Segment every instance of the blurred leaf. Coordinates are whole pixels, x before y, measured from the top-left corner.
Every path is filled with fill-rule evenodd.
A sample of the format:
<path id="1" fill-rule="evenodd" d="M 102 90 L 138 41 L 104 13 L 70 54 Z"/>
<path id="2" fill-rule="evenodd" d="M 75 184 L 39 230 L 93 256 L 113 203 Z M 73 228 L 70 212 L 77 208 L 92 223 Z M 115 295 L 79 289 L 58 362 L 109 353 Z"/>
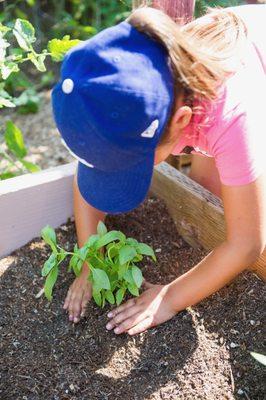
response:
<path id="1" fill-rule="evenodd" d="M 7 146 L 12 153 L 18 157 L 23 158 L 27 153 L 26 147 L 25 147 L 22 133 L 18 127 L 11 121 L 10 120 L 6 122 L 6 130 L 4 134 L 5 141 L 7 145 Z"/>
<path id="2" fill-rule="evenodd" d="M 93 277 L 93 283 L 95 283 L 98 289 L 99 288 L 109 290 L 110 290 L 110 282 L 108 276 L 104 270 L 97 268 L 91 268 L 91 272 Z"/>
<path id="3" fill-rule="evenodd" d="M 105 292 L 105 296 L 109 303 L 111 304 L 115 304 L 115 298 L 111 290 L 109 290 Z"/>
<path id="4" fill-rule="evenodd" d="M 58 39 L 53 39 L 48 42 L 48 49 L 51 53 L 51 58 L 55 61 L 62 61 L 67 51 L 81 42 L 81 41 L 77 39 L 73 40 L 70 40 L 70 35 L 65 35 L 62 40 Z"/>
<path id="5" fill-rule="evenodd" d="M 53 252 L 56 253 L 57 253 L 56 240 L 56 234 L 54 230 L 51 226 L 47 225 L 41 230 L 41 235 L 44 241 L 51 247 Z"/>
<path id="6" fill-rule="evenodd" d="M 33 163 L 23 159 L 19 159 L 19 160 L 23 165 L 29 172 L 37 172 L 41 170 L 41 168 L 37 165 Z"/>
<path id="7" fill-rule="evenodd" d="M 12 172 L 3 172 L 5 173 L 0 173 L 0 180 L 3 180 L 12 178 L 18 175 L 16 174 L 18 173 Z"/>
<path id="8" fill-rule="evenodd" d="M 14 72 L 18 72 L 19 70 L 19 69 L 18 65 L 14 62 L 5 62 L 1 64 L 0 69 L 1 71 L 2 79 L 5 80 Z"/>
<path id="9" fill-rule="evenodd" d="M 55 266 L 50 272 L 46 279 L 44 287 L 44 292 L 46 296 L 46 297 L 50 302 L 52 299 L 52 291 L 57 279 L 59 270 L 58 266 Z"/>
<path id="10" fill-rule="evenodd" d="M 152 248 L 148 245 L 144 243 L 139 243 L 136 247 L 137 252 L 143 255 L 146 255 L 152 257 L 153 260 L 156 261 L 156 257 L 154 252 Z"/>
<path id="11" fill-rule="evenodd" d="M 105 225 L 102 221 L 99 221 L 97 227 L 97 232 L 99 236 L 100 237 L 101 237 L 105 234 L 107 233 L 107 229 Z"/>
<path id="12" fill-rule="evenodd" d="M 125 294 L 125 289 L 123 288 L 121 288 L 117 290 L 116 295 L 116 304 L 119 305 L 120 305 L 123 299 Z"/>
<path id="13" fill-rule="evenodd" d="M 30 53 L 29 52 L 28 57 L 30 60 L 40 72 L 45 72 L 46 70 L 45 64 L 44 63 L 46 56 L 46 54 L 45 53 L 39 54 Z"/>
<path id="14" fill-rule="evenodd" d="M 57 261 L 56 254 L 52 253 L 49 257 L 45 262 L 41 272 L 41 275 L 44 277 L 48 275 L 52 268 L 56 265 Z"/>
<path id="15" fill-rule="evenodd" d="M 124 264 L 128 262 L 129 261 L 133 260 L 133 259 L 137 254 L 136 249 L 133 247 L 128 245 L 124 245 L 119 251 L 119 260 L 120 264 Z"/>
<path id="16" fill-rule="evenodd" d="M 36 4 L 36 0 L 26 0 L 27 4 L 31 7 L 32 7 Z"/>
<path id="17" fill-rule="evenodd" d="M 27 19 L 27 14 L 19 8 L 17 6 L 15 9 L 15 14 L 17 18 L 24 19 L 24 20 Z"/>
<path id="18" fill-rule="evenodd" d="M 22 114 L 34 113 L 38 111 L 40 103 L 40 98 L 35 89 L 31 87 L 23 91 L 19 97 L 13 99 L 15 105 L 19 107 L 18 111 L 21 115 Z"/>
<path id="19" fill-rule="evenodd" d="M 31 23 L 28 21 L 24 19 L 17 19 L 14 26 L 13 31 L 19 45 L 23 50 L 27 51 L 31 51 L 32 47 L 32 42 L 33 44 L 36 40 L 35 35 L 35 30 Z"/>
<path id="20" fill-rule="evenodd" d="M 0 98 L 0 108 L 7 107 L 15 107 L 15 104 L 8 99 L 1 97 Z"/>
<path id="21" fill-rule="evenodd" d="M 94 300 L 98 306 L 101 306 L 102 304 L 102 299 L 101 292 L 93 290 L 92 295 Z"/>
<path id="22" fill-rule="evenodd" d="M 6 50 L 10 45 L 7 41 L 7 40 L 3 38 L 1 34 L 0 35 L 0 62 L 3 62 L 5 59 L 6 54 Z"/>
<path id="23" fill-rule="evenodd" d="M 142 272 L 137 266 L 133 265 L 132 268 L 132 276 L 134 281 L 138 288 L 140 288 L 142 284 L 143 280 Z"/>
<path id="24" fill-rule="evenodd" d="M 4 25 L 0 22 L 0 31 L 3 37 L 8 31 L 9 31 L 12 29 Z"/>
<path id="25" fill-rule="evenodd" d="M 117 240 L 124 241 L 126 238 L 124 234 L 122 232 L 113 230 L 115 231 L 110 231 L 108 232 L 99 239 L 96 244 L 96 249 L 98 249 L 102 247 L 107 245 L 109 243 Z"/>
<path id="26" fill-rule="evenodd" d="M 138 287 L 134 284 L 129 284 L 128 287 L 127 287 L 130 293 L 135 296 L 139 296 L 139 292 Z"/>
<path id="27" fill-rule="evenodd" d="M 41 87 L 44 87 L 49 85 L 54 82 L 55 78 L 54 73 L 51 71 L 49 71 L 47 72 L 41 76 Z"/>

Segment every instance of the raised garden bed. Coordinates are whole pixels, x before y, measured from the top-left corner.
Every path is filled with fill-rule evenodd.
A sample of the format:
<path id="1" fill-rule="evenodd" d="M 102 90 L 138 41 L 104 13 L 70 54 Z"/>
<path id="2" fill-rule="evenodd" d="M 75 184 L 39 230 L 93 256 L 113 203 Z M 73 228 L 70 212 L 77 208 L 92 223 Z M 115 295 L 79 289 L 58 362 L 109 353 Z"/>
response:
<path id="1" fill-rule="evenodd" d="M 250 356 L 249 351 L 265 352 L 263 345 L 263 314 L 266 296 L 264 283 L 251 272 L 244 273 L 232 283 L 199 305 L 178 314 L 175 318 L 138 336 L 117 335 L 105 329 L 109 307 L 102 310 L 90 302 L 86 317 L 77 325 L 70 324 L 62 307 L 65 296 L 74 275 L 65 274 L 66 263 L 55 288 L 54 300 L 50 305 L 44 297 L 35 297 L 43 285 L 40 270 L 50 251 L 41 238 L 37 238 L 0 261 L 0 322 L 1 364 L 0 398 L 6 400 L 69 399 L 73 400 L 116 399 L 132 400 L 157 399 L 245 399 L 260 400 L 265 399 L 264 374 L 265 369 Z M 150 197 L 143 205 L 133 212 L 122 215 L 106 217 L 109 228 L 122 230 L 126 234 L 154 246 L 158 260 L 157 264 L 147 261 L 143 265 L 144 276 L 153 283 L 168 282 L 201 260 L 204 252 L 191 248 L 178 234 L 175 225 L 162 202 Z M 63 246 L 71 250 L 77 239 L 73 219 L 56 230 Z"/>

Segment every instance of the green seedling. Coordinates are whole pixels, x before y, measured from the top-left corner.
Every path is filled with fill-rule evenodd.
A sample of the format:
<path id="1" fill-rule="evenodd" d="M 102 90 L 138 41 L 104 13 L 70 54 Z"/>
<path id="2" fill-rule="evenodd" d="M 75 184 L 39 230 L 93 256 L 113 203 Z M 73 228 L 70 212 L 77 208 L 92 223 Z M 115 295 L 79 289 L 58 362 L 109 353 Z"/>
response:
<path id="1" fill-rule="evenodd" d="M 143 260 L 143 256 L 149 256 L 156 262 L 155 253 L 151 247 L 132 238 L 125 236 L 122 232 L 114 230 L 108 232 L 104 223 L 100 221 L 97 227 L 97 234 L 91 235 L 86 242 L 80 249 L 76 243 L 73 252 L 66 251 L 58 245 L 54 229 L 48 225 L 41 230 L 43 240 L 51 247 L 52 253 L 45 262 L 42 269 L 42 276 L 46 278 L 44 288 L 44 292 L 48 300 L 52 300 L 52 292 L 58 276 L 59 268 L 60 263 L 69 255 L 71 256 L 68 266 L 68 271 L 73 271 L 77 277 L 80 275 L 82 267 L 85 261 L 91 269 L 87 279 L 92 282 L 92 295 L 94 300 L 98 306 L 104 307 L 106 302 L 119 305 L 123 300 L 127 292 L 134 296 L 139 296 L 139 290 L 142 284 L 143 280 L 142 272 L 136 264 Z"/>

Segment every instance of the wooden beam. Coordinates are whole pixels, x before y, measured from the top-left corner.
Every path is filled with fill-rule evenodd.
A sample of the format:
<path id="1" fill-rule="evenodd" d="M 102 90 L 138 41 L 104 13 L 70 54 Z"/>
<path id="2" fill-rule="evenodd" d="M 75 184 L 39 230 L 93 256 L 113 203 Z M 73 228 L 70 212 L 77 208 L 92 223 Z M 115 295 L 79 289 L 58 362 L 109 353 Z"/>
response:
<path id="1" fill-rule="evenodd" d="M 175 223 L 179 233 L 191 246 L 196 247 L 202 246 L 205 250 L 211 250 L 225 240 L 225 225 L 223 208 L 221 200 L 200 185 L 178 171 L 167 163 L 164 162 L 155 167 L 151 188 L 151 192 L 163 200 L 164 200 Z M 259 259 L 251 268 L 255 270 L 257 274 L 266 280 L 266 249 Z"/>
<path id="2" fill-rule="evenodd" d="M 35 237 L 39 237 L 41 229 L 48 223 L 55 228 L 67 221 L 67 219 L 73 215 L 73 199 L 72 184 L 77 162 L 74 162 L 45 170 L 35 173 L 27 174 L 1 181 L 0 186 L 0 219 L 1 223 L 0 236 L 0 257 L 4 257 L 14 250 L 24 245 Z"/>
<path id="3" fill-rule="evenodd" d="M 132 4 L 134 9 L 142 5 L 151 6 L 162 10 L 169 15 L 173 19 L 180 24 L 184 24 L 192 20 L 194 12 L 195 4 L 195 0 L 133 0 Z"/>
<path id="4" fill-rule="evenodd" d="M 41 229 L 48 223 L 55 228 L 66 222 L 68 218 L 73 216 L 73 191 L 72 186 L 74 174 L 76 170 L 77 160 L 70 163 L 45 170 L 36 173 L 23 175 L 0 182 L 0 219 L 1 223 L 0 238 L 0 257 L 6 256 L 16 249 L 22 246 L 34 238 L 40 236 Z M 201 246 L 209 251 L 225 239 L 225 227 L 222 203 L 218 198 L 192 180 L 165 162 L 155 167 L 151 187 L 151 191 L 165 202 L 180 234 L 193 247 Z M 266 250 L 253 267 L 260 276 L 266 279 Z"/>

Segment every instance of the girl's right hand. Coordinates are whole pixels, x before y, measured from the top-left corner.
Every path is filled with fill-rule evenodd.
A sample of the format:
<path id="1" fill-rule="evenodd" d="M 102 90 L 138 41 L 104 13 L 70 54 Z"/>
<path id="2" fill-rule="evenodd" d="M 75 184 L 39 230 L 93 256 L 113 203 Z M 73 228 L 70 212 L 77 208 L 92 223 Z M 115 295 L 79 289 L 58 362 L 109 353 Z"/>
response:
<path id="1" fill-rule="evenodd" d="M 92 296 L 92 285 L 90 281 L 88 281 L 88 268 L 83 268 L 80 276 L 75 278 L 74 282 L 73 282 L 68 291 L 63 307 L 69 314 L 69 320 L 75 323 L 79 322 L 80 318 L 84 316 L 87 304 L 90 300 Z"/>

